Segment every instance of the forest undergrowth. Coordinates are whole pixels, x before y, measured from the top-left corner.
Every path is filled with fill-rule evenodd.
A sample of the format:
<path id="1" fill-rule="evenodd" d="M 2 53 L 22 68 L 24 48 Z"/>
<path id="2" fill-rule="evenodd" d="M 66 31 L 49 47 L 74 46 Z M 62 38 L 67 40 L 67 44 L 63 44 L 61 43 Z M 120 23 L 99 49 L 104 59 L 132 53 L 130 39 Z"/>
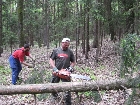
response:
<path id="1" fill-rule="evenodd" d="M 90 48 L 89 55 L 89 59 L 85 59 L 85 57 L 82 53 L 82 50 L 80 46 L 78 49 L 77 64 L 76 64 L 74 73 L 80 74 L 84 74 L 88 75 L 93 79 L 90 81 L 99 80 L 115 80 L 120 78 L 119 75 L 120 59 L 119 48 L 118 44 L 113 42 L 108 38 L 107 38 L 103 40 L 103 41 L 101 49 L 101 56 L 100 54 L 98 63 L 95 62 L 96 52 L 96 48 Z M 38 48 L 37 46 L 33 46 L 31 50 L 31 55 L 36 59 L 35 64 L 35 68 L 28 68 L 24 66 L 23 65 L 23 69 L 20 74 L 20 78 L 22 78 L 22 80 L 21 85 L 28 84 L 33 84 L 44 83 L 46 84 L 50 82 L 51 77 L 51 73 L 52 71 L 50 66 L 48 62 L 49 62 L 49 57 L 53 48 L 49 49 L 45 47 Z M 128 96 L 128 92 L 127 95 L 124 91 L 120 90 L 106 90 L 101 91 L 80 92 L 77 95 L 76 93 L 72 92 L 72 105 L 125 105 Z M 17 94 L 15 95 L 1 95 L 0 98 L 0 105 L 33 105 L 35 104 L 35 100 L 34 95 L 28 94 Z M 11 85 L 11 71 L 9 67 L 8 58 L 10 54 L 10 49 L 5 49 L 0 60 L 0 84 L 3 85 Z M 63 105 L 63 99 L 61 103 L 59 99 L 59 101 L 55 103 L 52 103 L 52 101 L 50 93 L 45 93 L 43 94 L 37 94 L 36 104 L 39 105 Z M 84 80 L 72 79 L 72 81 L 82 81 Z M 27 58 L 26 61 L 32 63 L 30 59 Z M 74 52 L 75 54 L 75 48 L 76 47 L 72 46 Z M 63 93 L 64 92 L 60 93 L 60 96 L 63 97 Z"/>

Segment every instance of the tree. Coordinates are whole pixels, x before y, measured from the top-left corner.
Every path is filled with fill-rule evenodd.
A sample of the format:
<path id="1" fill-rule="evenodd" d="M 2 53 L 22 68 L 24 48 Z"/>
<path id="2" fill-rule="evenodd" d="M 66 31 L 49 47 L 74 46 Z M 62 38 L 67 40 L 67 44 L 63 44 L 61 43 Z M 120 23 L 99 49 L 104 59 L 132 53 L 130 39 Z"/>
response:
<path id="1" fill-rule="evenodd" d="M 86 17 L 86 49 L 85 58 L 88 59 L 88 52 L 90 51 L 89 38 L 89 33 L 90 35 L 89 30 L 90 32 L 89 24 L 89 20 L 90 12 L 90 8 L 91 0 L 87 0 L 86 3 L 86 14 L 87 12 Z"/>
<path id="2" fill-rule="evenodd" d="M 0 0 L 0 58 L 2 53 L 3 53 L 2 42 L 2 35 L 3 37 L 2 32 L 2 0 Z"/>
<path id="3" fill-rule="evenodd" d="M 101 10 L 101 4 L 102 4 L 101 0 L 96 0 L 97 7 L 98 11 L 97 16 L 95 16 L 95 22 L 94 29 L 94 33 L 93 46 L 91 47 L 96 48 L 97 48 L 96 51 L 96 58 L 95 56 L 96 62 L 98 62 L 98 58 L 100 54 L 101 50 L 101 35 L 102 37 L 101 32 L 101 17 L 102 19 L 101 14 L 102 14 Z M 98 5 L 99 3 L 100 5 Z"/>
<path id="4" fill-rule="evenodd" d="M 122 0 L 122 4 L 124 5 L 124 9 L 126 13 L 126 20 L 125 24 L 126 22 L 125 27 L 125 33 L 132 33 L 132 35 L 135 31 L 134 26 L 135 15 L 133 7 L 134 7 L 135 1 L 136 0 L 128 0 L 130 1 L 126 0 Z"/>
<path id="5" fill-rule="evenodd" d="M 23 5 L 24 1 L 22 0 L 18 0 L 18 4 L 17 9 L 18 15 L 19 29 L 19 36 L 20 44 L 19 45 L 20 47 L 24 45 L 25 44 L 25 40 L 24 37 L 25 37 L 23 33 Z"/>
<path id="6" fill-rule="evenodd" d="M 2 53 L 3 53 L 2 42 L 2 0 L 0 0 L 0 58 Z"/>
<path id="7" fill-rule="evenodd" d="M 46 24 L 45 23 L 46 26 L 44 36 L 44 44 L 48 46 L 46 47 L 49 48 L 49 43 L 50 31 L 49 33 L 50 29 L 50 21 L 49 23 L 50 17 L 50 5 L 48 0 L 45 2 L 45 18 L 46 22 L 45 20 Z"/>
<path id="8" fill-rule="evenodd" d="M 111 7 L 112 0 L 104 0 L 104 4 L 106 12 L 105 13 L 106 15 L 105 16 L 107 19 L 108 27 L 109 33 L 107 34 L 111 35 L 111 40 L 114 40 L 115 33 L 114 30 L 114 26 L 112 16 L 113 18 L 112 13 L 112 5 Z"/>

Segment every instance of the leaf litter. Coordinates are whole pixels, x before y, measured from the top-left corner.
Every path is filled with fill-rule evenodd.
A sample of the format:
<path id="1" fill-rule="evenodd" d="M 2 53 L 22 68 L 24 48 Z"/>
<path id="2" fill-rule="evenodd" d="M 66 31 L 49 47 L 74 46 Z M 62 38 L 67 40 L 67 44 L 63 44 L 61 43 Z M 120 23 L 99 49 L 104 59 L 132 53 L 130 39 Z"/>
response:
<path id="1" fill-rule="evenodd" d="M 99 57 L 98 63 L 95 62 L 96 52 L 96 48 L 91 48 L 88 54 L 89 54 L 89 59 L 85 59 L 85 57 L 82 53 L 82 51 L 81 47 L 79 47 L 77 57 L 77 63 L 75 67 L 75 72 L 73 73 L 81 74 L 85 75 L 84 74 L 88 75 L 93 78 L 91 79 L 102 80 L 114 80 L 119 78 L 119 74 L 120 56 L 118 53 L 118 49 L 114 48 L 116 47 L 115 43 L 114 43 L 108 39 L 104 39 L 102 45 L 101 50 L 101 54 Z M 49 57 L 53 48 L 52 49 L 48 49 L 45 47 L 37 48 L 39 47 L 32 47 L 31 50 L 31 55 L 36 59 L 35 64 L 35 68 L 28 68 L 24 65 L 23 68 L 20 74 L 20 78 L 22 78 L 23 82 L 21 83 L 22 85 L 26 84 L 39 83 L 49 83 L 51 78 L 51 72 L 52 72 L 51 68 L 49 64 Z M 72 92 L 72 105 L 124 105 L 127 98 L 129 94 L 126 94 L 124 91 L 120 90 L 108 90 L 104 91 L 98 91 L 84 92 L 76 93 Z M 1 105 L 53 105 L 63 105 L 63 100 L 58 100 L 59 101 L 53 103 L 52 100 L 50 93 L 46 93 L 42 94 L 36 94 L 37 98 L 35 101 L 34 95 L 30 94 L 26 94 L 6 95 L 1 95 L 0 97 L 0 101 Z M 6 78 L 4 82 L 4 80 L 0 82 L 2 86 L 3 85 L 11 85 L 11 72 L 9 66 L 8 60 L 10 49 L 5 49 L 0 60 L 0 66 L 4 67 L 7 72 L 3 74 L 2 72 L 1 74 L 1 78 L 4 77 Z M 62 99 L 64 95 L 62 91 L 60 94 L 61 98 Z M 74 79 L 71 81 L 81 81 L 83 80 Z M 26 59 L 27 62 L 32 63 L 30 59 Z M 75 49 L 72 50 L 75 51 Z"/>

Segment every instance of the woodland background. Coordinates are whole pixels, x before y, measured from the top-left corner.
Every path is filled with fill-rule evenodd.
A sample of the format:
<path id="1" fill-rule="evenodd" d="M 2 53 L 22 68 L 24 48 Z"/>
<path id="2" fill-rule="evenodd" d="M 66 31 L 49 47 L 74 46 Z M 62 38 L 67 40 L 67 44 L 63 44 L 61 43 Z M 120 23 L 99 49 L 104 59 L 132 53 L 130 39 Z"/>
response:
<path id="1" fill-rule="evenodd" d="M 49 56 L 53 48 L 60 46 L 60 43 L 63 37 L 69 37 L 71 40 L 71 45 L 70 47 L 74 52 L 76 59 L 77 64 L 75 68 L 75 73 L 85 74 L 89 75 L 94 80 L 103 79 L 103 80 L 107 79 L 111 80 L 112 79 L 125 78 L 127 79 L 139 76 L 140 49 L 140 35 L 139 37 L 140 29 L 140 4 L 139 0 L 0 0 L 0 57 L 1 55 L 0 70 L 1 79 L 0 81 L 1 85 L 10 85 L 10 81 L 11 77 L 10 70 L 8 63 L 8 56 L 17 48 L 22 46 L 26 43 L 30 43 L 32 46 L 31 54 L 33 55 L 36 60 L 35 64 L 36 64 L 35 68 L 31 69 L 24 67 L 23 68 L 21 76 L 24 82 L 21 84 L 29 84 L 46 83 L 50 82 L 51 74 L 51 69 L 48 63 Z M 123 90 L 114 90 L 94 91 L 79 93 L 79 99 L 73 93 L 73 102 L 76 105 L 98 105 L 139 105 L 140 103 L 139 89 L 133 88 L 129 90 L 127 87 Z M 13 104 L 14 105 L 30 104 L 34 104 L 34 97 L 30 95 L 25 94 L 23 95 L 0 96 L 0 103 L 3 103 L 3 105 Z M 40 105 L 47 105 L 50 101 L 49 99 L 50 95 L 46 94 L 37 95 L 37 103 Z M 138 77 L 134 84 L 140 86 L 140 78 Z M 27 62 L 31 62 L 28 58 Z"/>

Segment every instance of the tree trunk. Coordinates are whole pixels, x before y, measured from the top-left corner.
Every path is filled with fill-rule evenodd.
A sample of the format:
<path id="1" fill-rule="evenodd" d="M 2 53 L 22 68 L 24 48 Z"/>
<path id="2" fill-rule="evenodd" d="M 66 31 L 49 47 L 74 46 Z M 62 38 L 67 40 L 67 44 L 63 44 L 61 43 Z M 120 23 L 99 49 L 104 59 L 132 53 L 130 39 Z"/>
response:
<path id="1" fill-rule="evenodd" d="M 24 1 L 22 0 L 18 0 L 18 12 L 19 26 L 20 33 L 19 37 L 20 43 L 19 47 L 22 47 L 24 44 L 25 40 L 24 40 L 23 27 L 23 5 Z"/>
<path id="2" fill-rule="evenodd" d="M 0 58 L 2 53 L 3 53 L 2 42 L 2 0 L 0 0 Z"/>
<path id="3" fill-rule="evenodd" d="M 125 10 L 126 14 L 129 10 L 130 12 L 126 18 L 126 26 L 125 33 L 134 33 L 135 32 L 134 27 L 134 23 L 135 15 L 134 11 L 133 7 L 134 9 L 135 0 L 122 0 L 121 2 L 123 3 Z"/>
<path id="4" fill-rule="evenodd" d="M 86 6 L 86 14 L 87 12 L 86 17 L 86 49 L 85 58 L 88 59 L 88 52 L 90 51 L 89 38 L 89 33 L 90 35 L 89 30 L 89 19 L 90 15 L 89 17 L 90 5 L 90 1 L 87 1 Z"/>
<path id="5" fill-rule="evenodd" d="M 84 17 L 83 22 L 83 26 L 84 24 L 83 28 L 82 41 L 82 48 L 83 52 L 82 50 L 83 54 L 85 54 L 85 39 L 86 29 L 85 31 L 86 26 L 85 21 L 86 23 L 85 19 L 86 20 L 85 18 L 87 17 L 84 16 L 83 19 Z M 83 9 L 84 13 L 85 14 L 86 10 L 85 12 L 85 3 L 84 6 L 84 11 Z"/>
<path id="6" fill-rule="evenodd" d="M 50 38 L 49 30 L 50 26 L 49 28 L 50 21 L 49 23 L 50 10 L 49 4 L 48 0 L 47 0 L 45 4 L 45 12 L 46 20 L 45 18 L 46 22 L 46 26 L 44 34 L 44 45 L 48 47 L 46 48 L 49 48 L 49 36 Z"/>
<path id="7" fill-rule="evenodd" d="M 98 20 L 95 20 L 94 31 L 94 36 L 92 48 L 97 48 L 99 44 L 98 39 Z"/>
<path id="8" fill-rule="evenodd" d="M 114 26 L 112 16 L 112 10 L 111 6 L 112 0 L 104 0 L 104 3 L 106 11 L 106 15 L 108 23 L 109 31 L 110 36 L 111 34 L 111 40 L 114 40 L 115 33 L 114 30 Z"/>
<path id="9" fill-rule="evenodd" d="M 75 32 L 76 36 L 76 39 L 75 37 L 76 43 L 76 49 L 75 54 L 76 52 L 75 56 L 75 60 L 77 63 L 77 52 L 78 48 L 77 48 L 79 45 L 79 32 L 80 26 L 79 28 L 80 23 L 79 22 L 77 23 L 76 24 L 77 29 L 76 27 L 76 34 Z M 76 2 L 76 10 L 75 17 L 77 21 L 79 17 L 79 14 L 76 14 L 80 12 L 79 11 L 78 4 L 79 6 L 78 1 L 79 0 L 76 0 L 77 4 Z"/>
<path id="10" fill-rule="evenodd" d="M 140 80 L 140 77 L 135 77 L 137 78 L 128 79 L 130 80 L 125 79 L 115 80 L 98 81 L 86 82 L 64 82 L 56 83 L 40 84 L 32 84 L 22 85 L 18 85 L 4 86 L 2 85 L 0 89 L 0 95 L 4 95 L 19 94 L 39 94 L 44 93 L 61 92 L 65 91 L 78 92 L 90 91 L 105 90 L 117 90 L 124 89 L 124 87 L 127 88 L 140 88 L 140 82 L 135 85 L 134 86 L 134 82 Z"/>

